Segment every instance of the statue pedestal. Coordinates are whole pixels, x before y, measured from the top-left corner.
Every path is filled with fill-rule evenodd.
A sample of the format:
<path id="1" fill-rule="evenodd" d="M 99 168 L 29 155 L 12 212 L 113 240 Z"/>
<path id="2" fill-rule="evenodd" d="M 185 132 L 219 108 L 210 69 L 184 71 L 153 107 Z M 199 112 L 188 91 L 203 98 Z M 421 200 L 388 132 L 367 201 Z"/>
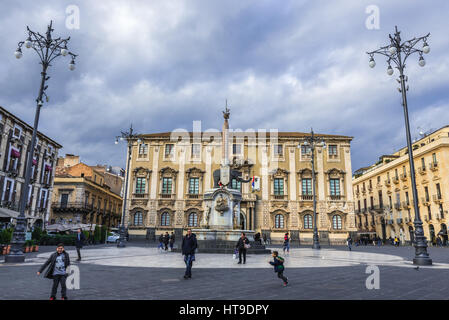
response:
<path id="1" fill-rule="evenodd" d="M 270 254 L 270 250 L 265 249 L 265 246 L 254 243 L 254 239 L 255 231 L 251 230 L 241 230 L 240 223 L 240 204 L 242 197 L 240 191 L 226 188 L 216 188 L 204 192 L 204 201 L 206 205 L 205 216 L 202 222 L 203 228 L 191 229 L 196 236 L 198 243 L 198 252 L 203 253 L 227 253 L 232 254 L 240 237 L 242 232 L 244 232 L 252 247 L 247 250 L 248 254 Z"/>
<path id="2" fill-rule="evenodd" d="M 198 253 L 216 253 L 233 254 L 237 243 L 243 231 L 250 242 L 251 248 L 246 250 L 248 254 L 268 254 L 272 253 L 262 245 L 254 242 L 254 237 L 255 231 L 247 230 L 224 230 L 202 229 L 192 229 L 192 233 L 196 234 L 198 245 Z"/>
<path id="3" fill-rule="evenodd" d="M 214 188 L 216 189 L 209 190 L 204 193 L 204 202 L 209 209 L 205 211 L 210 213 L 208 215 L 202 226 L 206 226 L 210 229 L 225 230 L 233 230 L 236 225 L 240 225 L 240 203 L 242 198 L 241 194 L 238 190 L 223 188 Z"/>

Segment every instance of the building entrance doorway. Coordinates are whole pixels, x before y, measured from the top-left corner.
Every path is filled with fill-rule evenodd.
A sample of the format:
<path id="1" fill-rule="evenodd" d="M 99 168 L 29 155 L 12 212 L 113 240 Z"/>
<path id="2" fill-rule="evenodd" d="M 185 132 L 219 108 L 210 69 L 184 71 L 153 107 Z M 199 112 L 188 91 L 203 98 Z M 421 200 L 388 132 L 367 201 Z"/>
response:
<path id="1" fill-rule="evenodd" d="M 409 226 L 409 233 L 411 245 L 415 244 L 414 243 L 414 230 L 412 226 Z"/>
<path id="2" fill-rule="evenodd" d="M 447 227 L 445 224 L 441 224 L 441 229 L 439 233 L 437 234 L 442 237 L 441 238 L 443 243 L 443 246 L 446 246 L 448 242 L 448 238 Z"/>
<path id="3" fill-rule="evenodd" d="M 245 215 L 242 213 L 240 213 L 240 226 L 241 230 L 247 230 L 246 227 L 247 226 L 246 219 Z"/>
<path id="4" fill-rule="evenodd" d="M 429 233 L 430 239 L 429 239 L 432 244 L 436 244 L 435 233 L 434 227 L 431 223 L 429 226 Z"/>

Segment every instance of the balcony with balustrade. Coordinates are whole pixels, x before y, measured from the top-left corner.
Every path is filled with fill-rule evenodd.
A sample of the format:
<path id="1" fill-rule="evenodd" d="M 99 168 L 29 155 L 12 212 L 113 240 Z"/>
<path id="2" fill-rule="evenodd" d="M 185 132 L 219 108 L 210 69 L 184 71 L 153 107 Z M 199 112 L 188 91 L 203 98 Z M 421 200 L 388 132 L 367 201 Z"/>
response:
<path id="1" fill-rule="evenodd" d="M 422 166 L 418 168 L 418 170 L 419 174 L 424 175 L 427 173 L 426 167 L 424 166 Z"/>
<path id="2" fill-rule="evenodd" d="M 301 194 L 303 195 L 299 195 L 300 202 L 301 201 L 313 201 L 313 195 L 311 194 Z"/>
<path id="3" fill-rule="evenodd" d="M 438 170 L 438 163 L 437 161 L 433 161 L 429 163 L 429 168 L 431 171 L 435 171 Z"/>
<path id="4" fill-rule="evenodd" d="M 93 205 L 88 203 L 82 202 L 64 202 L 58 201 L 52 203 L 51 207 L 54 213 L 76 213 L 87 214 L 93 211 L 94 210 Z"/>
<path id="5" fill-rule="evenodd" d="M 421 203 L 425 206 L 429 206 L 430 204 L 430 199 L 426 197 L 421 197 Z"/>
<path id="6" fill-rule="evenodd" d="M 411 207 L 410 202 L 408 201 L 403 201 L 402 204 L 403 209 L 410 209 Z"/>
<path id="7" fill-rule="evenodd" d="M 435 203 L 439 204 L 443 202 L 442 197 L 442 195 L 440 194 L 435 194 L 431 196 L 433 197 L 432 198 Z"/>

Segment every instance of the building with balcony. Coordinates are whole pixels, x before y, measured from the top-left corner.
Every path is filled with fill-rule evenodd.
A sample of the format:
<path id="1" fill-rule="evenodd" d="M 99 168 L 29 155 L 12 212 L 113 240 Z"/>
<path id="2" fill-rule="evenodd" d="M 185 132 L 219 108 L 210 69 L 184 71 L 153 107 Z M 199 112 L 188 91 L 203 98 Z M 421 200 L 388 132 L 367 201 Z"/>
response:
<path id="1" fill-rule="evenodd" d="M 31 147 L 31 142 L 33 127 L 29 125 L 5 109 L 0 106 L 0 223 L 0 227 L 8 225 L 10 223 L 15 223 L 15 219 L 19 214 L 19 205 L 22 188 L 25 182 L 25 175 L 26 165 Z M 62 146 L 42 133 L 38 131 L 36 143 L 33 154 L 31 178 L 26 206 L 25 210 L 25 214 L 28 219 L 28 227 L 38 226 L 43 227 L 44 223 L 48 221 L 50 212 L 49 200 L 52 196 L 54 177 L 54 168 L 59 150 Z"/>
<path id="2" fill-rule="evenodd" d="M 412 243 L 414 236 L 414 227 L 413 222 L 415 217 L 409 167 L 408 148 L 403 148 L 392 155 L 387 155 L 380 157 L 379 161 L 372 166 L 363 168 L 356 171 L 353 178 L 353 188 L 354 194 L 357 226 L 362 225 L 358 232 L 372 232 L 384 239 L 397 236 L 405 243 Z M 449 172 L 449 126 L 445 126 L 413 142 L 412 146 L 413 150 L 419 209 L 425 235 L 429 241 L 433 242 L 439 235 L 443 242 L 447 242 L 447 230 L 449 199 L 449 183 L 447 179 Z M 366 193 L 359 192 L 369 185 L 374 188 Z M 364 222 L 376 222 L 372 227 L 364 228 Z"/>
<path id="3" fill-rule="evenodd" d="M 128 201 L 125 222 L 129 229 L 130 238 L 139 238 L 155 239 L 159 234 L 172 231 L 179 234 L 188 228 L 200 228 L 206 208 L 203 198 L 204 192 L 214 187 L 214 171 L 219 169 L 223 155 L 222 132 L 171 132 L 143 134 L 139 136 L 141 143 L 133 142 L 128 185 Z M 294 132 L 240 131 L 229 129 L 228 149 L 230 167 L 240 172 L 243 179 L 253 179 L 249 184 L 232 179 L 228 187 L 240 190 L 242 194 L 240 215 L 241 229 L 257 231 L 267 235 L 274 242 L 281 242 L 285 232 L 289 231 L 293 241 L 312 244 L 313 226 L 313 206 L 311 152 L 310 147 L 303 144 L 307 133 Z M 322 242 L 344 243 L 349 231 L 356 231 L 351 178 L 350 136 L 315 134 L 326 141 L 327 148 L 317 147 L 315 157 L 317 212 L 317 223 Z"/>
<path id="4" fill-rule="evenodd" d="M 123 200 L 120 194 L 122 189 L 123 179 L 120 175 L 116 175 L 109 173 L 106 166 L 89 166 L 81 162 L 79 156 L 69 155 L 59 158 L 57 163 L 54 187 L 54 191 L 52 199 L 50 223 L 78 223 L 95 224 L 110 227 L 117 227 L 120 221 L 122 213 L 122 204 Z"/>

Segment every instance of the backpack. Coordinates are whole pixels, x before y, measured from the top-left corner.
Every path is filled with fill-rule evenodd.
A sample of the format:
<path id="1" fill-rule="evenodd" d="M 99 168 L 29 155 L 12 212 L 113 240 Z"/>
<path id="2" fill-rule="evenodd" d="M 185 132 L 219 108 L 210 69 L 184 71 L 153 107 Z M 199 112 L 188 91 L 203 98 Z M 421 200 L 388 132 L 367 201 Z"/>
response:
<path id="1" fill-rule="evenodd" d="M 276 268 L 276 272 L 282 272 L 284 270 L 284 266 L 283 264 L 285 260 L 281 257 L 279 256 L 277 257 L 278 261 L 282 264 L 277 265 Z"/>

